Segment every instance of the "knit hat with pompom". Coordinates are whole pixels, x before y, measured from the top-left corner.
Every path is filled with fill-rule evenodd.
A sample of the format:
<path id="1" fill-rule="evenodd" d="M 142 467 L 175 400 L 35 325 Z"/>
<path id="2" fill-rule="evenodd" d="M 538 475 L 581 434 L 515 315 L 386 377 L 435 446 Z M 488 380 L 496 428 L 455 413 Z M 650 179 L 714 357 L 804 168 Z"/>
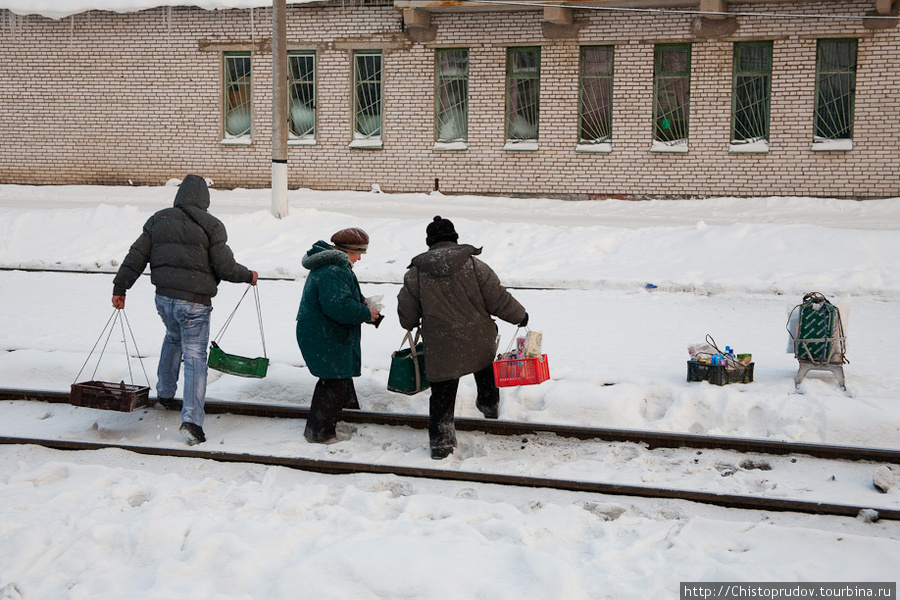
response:
<path id="1" fill-rule="evenodd" d="M 443 241 L 448 241 L 457 242 L 459 237 L 452 222 L 439 216 L 435 216 L 433 220 L 426 228 L 426 244 L 430 247 L 436 243 Z"/>

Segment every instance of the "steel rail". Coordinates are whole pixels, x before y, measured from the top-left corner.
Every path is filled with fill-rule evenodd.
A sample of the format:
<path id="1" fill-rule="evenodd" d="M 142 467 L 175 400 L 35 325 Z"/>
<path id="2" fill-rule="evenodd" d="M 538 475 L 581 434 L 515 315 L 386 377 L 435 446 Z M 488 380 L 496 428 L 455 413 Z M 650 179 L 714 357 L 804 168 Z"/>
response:
<path id="1" fill-rule="evenodd" d="M 18 271 L 30 273 L 74 274 L 83 275 L 116 275 L 116 271 L 95 270 L 89 271 L 65 268 L 31 267 L 18 267 L 0 266 L 0 272 L 13 272 Z M 506 289 L 531 290 L 556 290 L 560 291 L 575 290 L 581 290 L 582 288 L 563 287 L 553 286 L 527 286 L 505 285 Z M 273 281 L 292 282 L 296 281 L 296 276 L 259 276 L 258 281 Z M 391 281 L 359 280 L 359 283 L 367 285 L 385 285 L 402 286 L 403 281 Z M 149 273 L 142 273 L 141 276 L 149 276 Z"/>
<path id="2" fill-rule="evenodd" d="M 900 465 L 900 450 L 895 449 L 829 445 L 750 438 L 740 438 L 682 433 L 583 427 L 569 425 L 463 418 L 455 418 L 457 431 L 478 431 L 494 435 L 515 436 L 548 433 L 563 437 L 585 440 L 590 439 L 614 443 L 632 443 L 643 444 L 650 448 L 684 448 L 728 450 L 737 452 L 776 455 L 801 455 L 824 459 L 884 463 Z M 305 419 L 308 415 L 308 407 L 206 400 L 205 409 L 208 414 L 232 414 L 242 416 Z M 348 423 L 402 426 L 418 429 L 427 429 L 428 417 L 423 415 L 348 410 L 342 413 L 341 419 Z M 0 400 L 28 400 L 55 403 L 69 403 L 69 394 L 64 392 L 0 389 Z"/>
<path id="3" fill-rule="evenodd" d="M 875 510 L 879 519 L 900 521 L 900 510 L 756 496 L 720 494 L 708 492 L 607 483 L 488 473 L 481 473 L 394 465 L 336 461 L 191 449 L 161 448 L 137 445 L 10 437 L 0 435 L 0 444 L 35 445 L 58 450 L 73 451 L 89 451 L 105 449 L 117 449 L 152 456 L 203 459 L 228 463 L 248 463 L 269 466 L 278 466 L 317 473 L 343 475 L 352 474 L 372 474 L 496 485 L 560 490 L 564 491 L 645 498 L 681 500 L 737 509 L 788 512 L 849 517 L 858 517 L 863 510 Z"/>

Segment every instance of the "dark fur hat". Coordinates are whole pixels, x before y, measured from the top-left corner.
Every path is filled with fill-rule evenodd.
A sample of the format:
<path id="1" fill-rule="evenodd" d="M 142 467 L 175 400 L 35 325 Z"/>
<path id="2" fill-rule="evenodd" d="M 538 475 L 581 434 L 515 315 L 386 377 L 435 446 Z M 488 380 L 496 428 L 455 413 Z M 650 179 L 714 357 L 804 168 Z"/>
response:
<path id="1" fill-rule="evenodd" d="M 352 227 L 338 231 L 331 237 L 331 241 L 335 248 L 345 252 L 366 253 L 369 241 L 369 236 L 365 231 L 357 227 Z"/>

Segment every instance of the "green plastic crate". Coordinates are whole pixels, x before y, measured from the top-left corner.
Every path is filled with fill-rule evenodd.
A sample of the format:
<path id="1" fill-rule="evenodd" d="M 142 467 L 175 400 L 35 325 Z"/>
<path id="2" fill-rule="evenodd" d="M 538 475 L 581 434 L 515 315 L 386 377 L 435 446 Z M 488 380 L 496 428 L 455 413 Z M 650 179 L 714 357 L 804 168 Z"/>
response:
<path id="1" fill-rule="evenodd" d="M 268 359 L 263 357 L 251 358 L 243 357 L 226 353 L 220 348 L 216 342 L 212 342 L 207 363 L 210 368 L 226 373 L 238 376 L 252 378 L 263 378 L 266 376 L 269 363 Z"/>

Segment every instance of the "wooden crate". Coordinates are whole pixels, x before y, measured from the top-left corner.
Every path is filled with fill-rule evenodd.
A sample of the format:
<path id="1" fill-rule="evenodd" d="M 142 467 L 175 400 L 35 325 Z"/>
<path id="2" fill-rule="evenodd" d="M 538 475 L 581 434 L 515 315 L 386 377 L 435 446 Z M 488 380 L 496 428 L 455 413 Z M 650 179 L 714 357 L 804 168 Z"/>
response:
<path id="1" fill-rule="evenodd" d="M 128 412 L 151 405 L 149 397 L 149 387 L 126 384 L 122 382 L 117 383 L 98 381 L 89 381 L 72 384 L 70 395 L 70 404 L 80 406 L 98 409 Z"/>

